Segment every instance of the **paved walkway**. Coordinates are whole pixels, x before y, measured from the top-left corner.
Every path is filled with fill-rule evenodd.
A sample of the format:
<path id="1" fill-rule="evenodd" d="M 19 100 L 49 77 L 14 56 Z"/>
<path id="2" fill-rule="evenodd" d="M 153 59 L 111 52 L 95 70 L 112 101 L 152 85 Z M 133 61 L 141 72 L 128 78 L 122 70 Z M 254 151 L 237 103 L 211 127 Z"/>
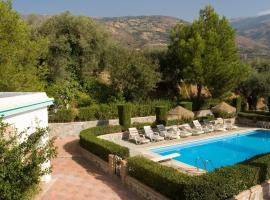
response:
<path id="1" fill-rule="evenodd" d="M 119 179 L 115 178 L 109 177 L 95 167 L 85 161 L 81 156 L 77 148 L 78 144 L 78 140 L 77 137 L 65 137 L 67 138 L 57 139 L 56 141 L 56 145 L 58 148 L 58 157 L 52 161 L 53 170 L 52 174 L 53 178 L 49 184 L 45 185 L 41 193 L 38 198 L 40 200 L 85 200 L 83 199 L 92 200 L 135 200 L 139 199 L 139 198 L 122 186 Z"/>

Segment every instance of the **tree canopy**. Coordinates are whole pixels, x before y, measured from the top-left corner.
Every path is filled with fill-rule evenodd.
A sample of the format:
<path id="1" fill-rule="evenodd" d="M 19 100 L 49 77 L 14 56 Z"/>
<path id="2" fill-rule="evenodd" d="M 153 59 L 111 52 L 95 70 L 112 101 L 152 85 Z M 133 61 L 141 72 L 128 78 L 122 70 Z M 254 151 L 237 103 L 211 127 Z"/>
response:
<path id="1" fill-rule="evenodd" d="M 191 25 L 178 24 L 171 32 L 171 42 L 169 46 L 168 55 L 169 62 L 171 63 L 169 70 L 176 81 L 180 81 L 182 80 L 197 85 L 198 91 L 198 97 L 200 97 L 202 87 L 207 87 L 213 96 L 221 96 L 236 88 L 239 83 L 246 79 L 249 73 L 249 67 L 241 62 L 239 58 L 237 48 L 235 42 L 235 34 L 228 21 L 225 17 L 220 18 L 211 6 L 207 6 L 206 8 L 200 11 L 200 15 L 198 20 L 194 20 Z"/>
<path id="2" fill-rule="evenodd" d="M 13 12 L 10 2 L 6 2 L 0 1 L 0 14 L 1 12 L 0 22 L 0 89 L 2 91 L 37 91 L 42 90 L 44 85 L 41 80 L 41 76 L 42 72 L 46 71 L 46 66 L 42 61 L 42 59 L 46 53 L 47 48 L 47 43 L 46 39 L 40 37 L 32 38 L 28 27 L 26 24 L 14 10 Z"/>

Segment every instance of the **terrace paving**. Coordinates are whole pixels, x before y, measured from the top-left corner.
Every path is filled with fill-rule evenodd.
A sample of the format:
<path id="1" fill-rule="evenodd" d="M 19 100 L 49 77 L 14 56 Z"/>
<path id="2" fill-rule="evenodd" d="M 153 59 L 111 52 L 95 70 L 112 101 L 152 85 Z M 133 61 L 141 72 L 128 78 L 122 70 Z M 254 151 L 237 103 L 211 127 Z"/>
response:
<path id="1" fill-rule="evenodd" d="M 119 179 L 115 177 L 111 177 L 102 172 L 94 166 L 84 160 L 78 149 L 78 137 L 66 137 L 64 138 L 56 138 L 55 144 L 58 148 L 58 157 L 52 161 L 52 178 L 51 182 L 47 184 L 42 186 L 42 191 L 36 199 L 39 200 L 82 200 L 86 199 L 97 200 L 135 200 L 139 199 L 135 194 L 127 190 L 121 183 Z"/>

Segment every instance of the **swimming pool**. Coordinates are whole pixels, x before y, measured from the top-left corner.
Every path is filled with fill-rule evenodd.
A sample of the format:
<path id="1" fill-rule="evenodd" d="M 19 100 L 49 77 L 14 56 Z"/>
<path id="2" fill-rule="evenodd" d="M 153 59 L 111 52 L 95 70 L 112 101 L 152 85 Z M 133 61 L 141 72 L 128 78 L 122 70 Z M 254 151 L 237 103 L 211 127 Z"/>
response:
<path id="1" fill-rule="evenodd" d="M 179 153 L 182 155 L 173 159 L 182 162 L 192 166 L 197 167 L 197 166 L 201 169 L 206 169 L 207 171 L 211 171 L 222 166 L 227 166 L 235 164 L 250 158 L 257 155 L 270 152 L 270 131 L 264 130 L 254 130 L 249 132 L 216 138 L 211 139 L 207 139 L 199 141 L 159 148 L 151 149 L 152 152 L 157 153 L 161 155 L 166 155 L 174 153 Z"/>

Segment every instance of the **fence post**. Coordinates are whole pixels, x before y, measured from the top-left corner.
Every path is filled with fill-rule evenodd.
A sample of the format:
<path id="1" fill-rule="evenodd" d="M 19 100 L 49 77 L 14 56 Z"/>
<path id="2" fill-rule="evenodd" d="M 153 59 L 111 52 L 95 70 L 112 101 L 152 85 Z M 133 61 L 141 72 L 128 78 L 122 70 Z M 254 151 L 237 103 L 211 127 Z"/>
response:
<path id="1" fill-rule="evenodd" d="M 109 154 L 108 157 L 108 171 L 110 175 L 114 175 L 115 171 L 115 162 L 114 155 L 113 154 Z"/>
<path id="2" fill-rule="evenodd" d="M 124 184 L 125 183 L 125 179 L 127 175 L 127 161 L 125 160 L 121 160 L 120 165 L 121 165 L 120 170 L 120 174 L 121 180 Z"/>

